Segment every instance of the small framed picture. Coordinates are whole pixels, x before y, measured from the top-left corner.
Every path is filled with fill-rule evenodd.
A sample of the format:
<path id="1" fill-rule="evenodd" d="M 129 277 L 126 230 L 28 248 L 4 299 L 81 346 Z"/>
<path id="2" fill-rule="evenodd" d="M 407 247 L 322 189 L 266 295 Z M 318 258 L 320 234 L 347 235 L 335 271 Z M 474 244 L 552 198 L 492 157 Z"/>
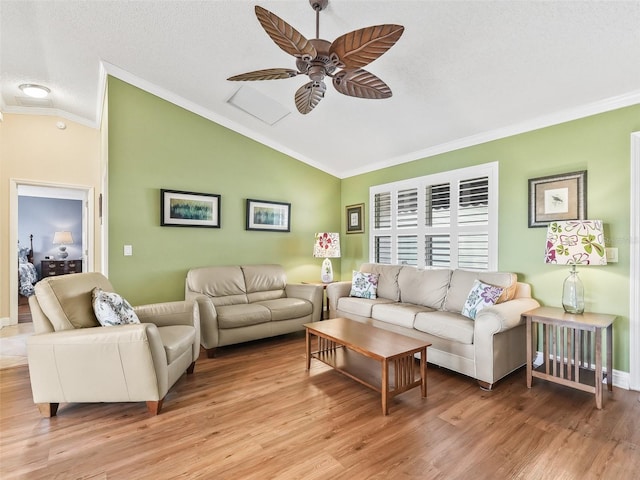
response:
<path id="1" fill-rule="evenodd" d="M 587 171 L 580 171 L 564 174 L 530 179 L 528 188 L 529 204 L 529 227 L 546 227 L 551 221 L 576 220 L 586 220 L 586 187 Z"/>
<path id="2" fill-rule="evenodd" d="M 283 232 L 290 232 L 290 221 L 291 203 L 246 199 L 246 230 L 278 231 Z"/>
<path id="3" fill-rule="evenodd" d="M 346 206 L 346 234 L 362 233 L 364 232 L 364 203 L 357 204 Z"/>
<path id="4" fill-rule="evenodd" d="M 220 204 L 221 196 L 217 194 L 212 194 L 161 189 L 161 226 L 197 227 L 220 228 Z"/>

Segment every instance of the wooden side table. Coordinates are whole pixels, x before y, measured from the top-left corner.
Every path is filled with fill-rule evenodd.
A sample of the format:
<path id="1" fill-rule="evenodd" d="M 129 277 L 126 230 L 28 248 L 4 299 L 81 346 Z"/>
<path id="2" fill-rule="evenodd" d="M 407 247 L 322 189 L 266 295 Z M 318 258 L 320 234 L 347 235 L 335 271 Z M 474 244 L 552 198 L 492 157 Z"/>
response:
<path id="1" fill-rule="evenodd" d="M 612 325 L 617 316 L 613 315 L 592 313 L 574 314 L 565 313 L 563 309 L 551 307 L 541 307 L 523 313 L 522 318 L 526 320 L 527 354 L 527 387 L 531 388 L 533 377 L 539 378 L 594 394 L 597 408 L 602 409 L 603 394 L 602 331 L 606 328 L 606 362 L 607 370 L 605 374 L 608 390 L 612 392 L 612 362 L 613 354 Z M 532 332 L 533 324 L 542 325 L 543 345 L 543 365 L 534 369 L 532 363 L 533 342 L 537 342 L 537 329 Z"/>

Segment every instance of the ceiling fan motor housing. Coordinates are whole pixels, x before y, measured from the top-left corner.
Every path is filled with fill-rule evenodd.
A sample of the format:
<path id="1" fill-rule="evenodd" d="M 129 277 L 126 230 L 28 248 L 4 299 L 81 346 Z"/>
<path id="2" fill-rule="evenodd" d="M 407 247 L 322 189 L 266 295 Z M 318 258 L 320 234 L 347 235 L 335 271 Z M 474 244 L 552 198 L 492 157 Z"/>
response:
<path id="1" fill-rule="evenodd" d="M 301 73 L 307 74 L 312 81 L 319 82 L 323 80 L 326 75 L 329 75 L 334 72 L 336 67 L 331 62 L 329 52 L 331 43 L 325 40 L 319 39 L 308 40 L 316 50 L 317 54 L 314 58 L 308 61 L 305 59 L 298 59 L 296 65 Z"/>

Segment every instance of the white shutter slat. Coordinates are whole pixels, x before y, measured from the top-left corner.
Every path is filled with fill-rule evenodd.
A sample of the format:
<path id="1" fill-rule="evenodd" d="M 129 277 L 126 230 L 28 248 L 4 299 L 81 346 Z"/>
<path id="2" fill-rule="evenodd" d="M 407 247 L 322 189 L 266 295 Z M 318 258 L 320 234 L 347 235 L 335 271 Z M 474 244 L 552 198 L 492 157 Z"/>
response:
<path id="1" fill-rule="evenodd" d="M 418 248 L 417 235 L 410 235 L 404 236 L 398 236 L 398 263 L 402 265 L 410 265 L 417 266 Z"/>
<path id="2" fill-rule="evenodd" d="M 415 228 L 418 224 L 418 192 L 417 188 L 411 188 L 413 189 L 402 190 L 398 192 L 397 199 L 397 228 Z"/>
<path id="3" fill-rule="evenodd" d="M 488 191 L 488 177 L 470 179 L 461 181 L 459 185 L 458 225 L 462 226 L 479 225 L 487 225 L 489 220 Z"/>

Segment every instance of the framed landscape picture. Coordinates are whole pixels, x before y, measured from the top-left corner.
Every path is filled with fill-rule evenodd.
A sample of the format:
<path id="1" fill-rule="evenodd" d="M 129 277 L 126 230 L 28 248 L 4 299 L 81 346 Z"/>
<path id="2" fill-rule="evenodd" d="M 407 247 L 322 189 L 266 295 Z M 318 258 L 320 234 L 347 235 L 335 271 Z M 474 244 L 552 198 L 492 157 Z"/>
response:
<path id="1" fill-rule="evenodd" d="M 220 228 L 220 205 L 221 195 L 214 194 L 190 192 L 161 189 L 161 226 L 171 226 Z"/>
<path id="2" fill-rule="evenodd" d="M 290 221 L 291 203 L 246 199 L 246 230 L 278 231 L 283 232 L 290 232 Z"/>
<path id="3" fill-rule="evenodd" d="M 544 227 L 553 221 L 576 220 L 584 220 L 586 216 L 586 171 L 579 171 L 570 173 L 530 179 L 529 184 L 529 227 Z"/>
<path id="4" fill-rule="evenodd" d="M 346 226 L 347 224 L 346 232 L 347 234 L 362 233 L 364 232 L 364 203 L 357 204 L 346 206 Z"/>

